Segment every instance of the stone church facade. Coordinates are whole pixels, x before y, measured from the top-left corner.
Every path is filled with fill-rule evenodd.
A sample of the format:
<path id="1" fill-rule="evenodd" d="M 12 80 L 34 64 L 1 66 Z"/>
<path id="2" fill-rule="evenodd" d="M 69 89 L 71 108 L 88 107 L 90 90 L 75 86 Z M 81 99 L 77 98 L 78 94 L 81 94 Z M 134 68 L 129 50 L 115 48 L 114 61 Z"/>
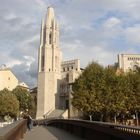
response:
<path id="1" fill-rule="evenodd" d="M 120 69 L 124 72 L 135 71 L 137 67 L 140 67 L 140 54 L 120 54 L 118 55 L 118 59 L 119 69 Z"/>
<path id="2" fill-rule="evenodd" d="M 36 118 L 39 119 L 44 117 L 45 116 L 46 117 L 52 112 L 57 109 L 61 109 L 65 110 L 69 108 L 69 102 L 70 98 L 69 93 L 69 85 L 74 82 L 75 79 L 79 76 L 81 72 L 80 65 L 80 60 L 77 59 L 68 61 L 62 61 L 62 53 L 59 44 L 59 26 L 57 22 L 54 14 L 54 10 L 52 7 L 48 7 L 47 13 L 47 17 L 43 20 L 42 19 L 41 33 L 40 38 L 40 42 L 38 62 L 38 81 L 37 102 L 37 111 Z"/>

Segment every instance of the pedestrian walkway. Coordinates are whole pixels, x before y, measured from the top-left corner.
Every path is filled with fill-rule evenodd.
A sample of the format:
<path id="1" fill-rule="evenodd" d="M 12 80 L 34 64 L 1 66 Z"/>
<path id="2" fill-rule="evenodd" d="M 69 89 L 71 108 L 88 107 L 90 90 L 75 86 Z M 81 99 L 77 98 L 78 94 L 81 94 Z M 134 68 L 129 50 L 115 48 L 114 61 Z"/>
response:
<path id="1" fill-rule="evenodd" d="M 24 137 L 24 140 L 84 140 L 67 132 L 61 129 L 60 129 L 53 127 L 37 126 L 39 127 L 34 127 L 32 130 L 27 132 Z"/>

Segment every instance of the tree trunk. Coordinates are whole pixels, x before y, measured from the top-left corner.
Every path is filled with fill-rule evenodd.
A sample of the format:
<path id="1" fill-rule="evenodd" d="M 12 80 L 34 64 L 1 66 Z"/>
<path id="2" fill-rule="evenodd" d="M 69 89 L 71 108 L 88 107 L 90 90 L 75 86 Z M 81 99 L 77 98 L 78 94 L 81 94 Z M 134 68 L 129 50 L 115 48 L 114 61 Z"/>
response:
<path id="1" fill-rule="evenodd" d="M 103 122 L 103 116 L 105 115 L 101 114 L 100 121 Z"/>
<path id="2" fill-rule="evenodd" d="M 139 123 L 138 116 L 138 112 L 136 112 L 136 124 L 138 127 Z"/>
<path id="3" fill-rule="evenodd" d="M 116 122 L 116 113 L 114 116 L 114 122 L 116 125 L 117 120 Z"/>
<path id="4" fill-rule="evenodd" d="M 92 121 L 92 115 L 89 115 L 90 121 Z"/>

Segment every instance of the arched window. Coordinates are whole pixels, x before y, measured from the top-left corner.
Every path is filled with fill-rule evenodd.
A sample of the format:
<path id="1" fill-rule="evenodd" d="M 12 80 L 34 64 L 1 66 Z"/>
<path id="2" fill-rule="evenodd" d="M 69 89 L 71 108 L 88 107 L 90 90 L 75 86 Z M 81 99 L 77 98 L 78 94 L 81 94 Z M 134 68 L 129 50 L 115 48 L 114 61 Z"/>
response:
<path id="1" fill-rule="evenodd" d="M 133 71 L 134 71 L 138 69 L 138 65 L 135 64 L 133 67 Z"/>
<path id="2" fill-rule="evenodd" d="M 53 43 L 52 42 L 52 34 L 50 32 L 49 37 L 49 44 Z"/>
<path id="3" fill-rule="evenodd" d="M 45 59 L 44 52 L 44 50 L 45 52 L 44 47 L 42 47 L 41 60 L 41 71 L 44 71 L 45 60 L 43 59 Z"/>

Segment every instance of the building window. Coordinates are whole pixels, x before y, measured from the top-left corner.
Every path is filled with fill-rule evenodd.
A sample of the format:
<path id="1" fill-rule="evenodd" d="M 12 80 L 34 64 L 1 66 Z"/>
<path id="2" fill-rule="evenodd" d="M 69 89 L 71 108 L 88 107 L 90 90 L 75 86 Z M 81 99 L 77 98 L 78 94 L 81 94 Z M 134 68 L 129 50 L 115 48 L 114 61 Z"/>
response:
<path id="1" fill-rule="evenodd" d="M 44 71 L 45 59 L 44 52 L 44 50 L 45 52 L 44 47 L 42 47 L 41 54 L 41 71 Z"/>
<path id="2" fill-rule="evenodd" d="M 10 77 L 8 77 L 8 80 L 10 80 Z"/>
<path id="3" fill-rule="evenodd" d="M 77 67 L 76 70 L 77 72 Z"/>
<path id="4" fill-rule="evenodd" d="M 52 42 L 52 34 L 50 32 L 49 37 L 49 44 L 53 43 Z"/>
<path id="5" fill-rule="evenodd" d="M 73 69 L 73 66 L 71 66 L 71 69 Z"/>
<path id="6" fill-rule="evenodd" d="M 49 71 L 50 73 L 50 68 Z"/>
<path id="7" fill-rule="evenodd" d="M 64 73 L 65 72 L 65 68 L 63 68 Z"/>
<path id="8" fill-rule="evenodd" d="M 69 67 L 67 67 L 68 72 L 69 71 Z"/>
<path id="9" fill-rule="evenodd" d="M 137 65 L 134 65 L 133 68 L 134 71 L 136 71 L 138 67 Z"/>

